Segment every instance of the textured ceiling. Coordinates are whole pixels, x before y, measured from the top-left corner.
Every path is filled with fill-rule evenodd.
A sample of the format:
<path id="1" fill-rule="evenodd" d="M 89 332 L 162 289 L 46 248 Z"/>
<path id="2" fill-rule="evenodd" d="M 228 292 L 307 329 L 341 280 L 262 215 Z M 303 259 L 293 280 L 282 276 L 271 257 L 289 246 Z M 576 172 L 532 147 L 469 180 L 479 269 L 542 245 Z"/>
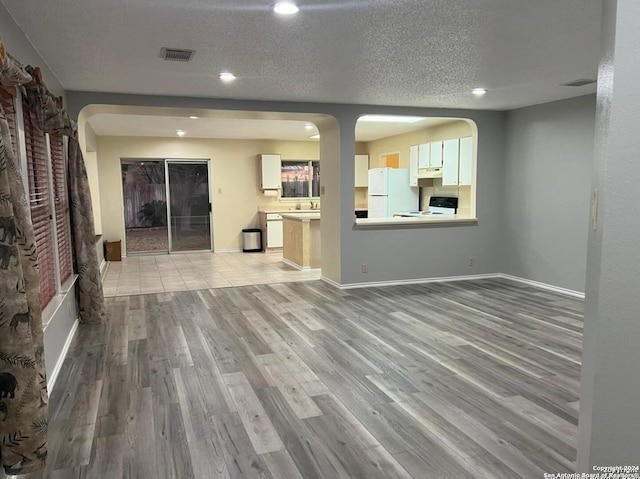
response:
<path id="1" fill-rule="evenodd" d="M 295 17 L 281 18 L 271 12 L 269 0 L 1 0 L 67 90 L 77 90 L 208 97 L 488 109 L 509 109 L 594 92 L 594 85 L 574 88 L 559 85 L 580 78 L 596 78 L 599 53 L 600 0 L 299 0 L 300 12 Z M 165 62 L 158 57 L 161 47 L 195 49 L 197 53 L 191 63 Z M 227 69 L 239 76 L 234 84 L 221 84 L 216 74 Z M 474 98 L 469 90 L 479 86 L 490 90 L 482 99 Z"/>

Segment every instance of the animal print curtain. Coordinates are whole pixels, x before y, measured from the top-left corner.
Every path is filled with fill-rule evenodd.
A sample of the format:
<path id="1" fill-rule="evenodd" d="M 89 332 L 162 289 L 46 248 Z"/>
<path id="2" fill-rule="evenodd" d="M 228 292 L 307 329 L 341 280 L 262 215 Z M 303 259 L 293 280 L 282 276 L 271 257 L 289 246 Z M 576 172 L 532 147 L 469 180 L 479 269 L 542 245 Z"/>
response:
<path id="1" fill-rule="evenodd" d="M 19 163 L 12 148 L 9 127 L 4 112 L 0 106 L 0 230 L 2 234 L 0 238 L 0 462 L 7 474 L 23 474 L 43 469 L 47 455 L 47 434 L 48 402 L 45 367 L 41 310 L 39 296 L 39 286 L 34 234 Z M 7 53 L 0 46 L 0 85 L 11 87 L 21 85 L 31 81 L 31 76 Z"/>
<path id="2" fill-rule="evenodd" d="M 75 271 L 78 275 L 77 297 L 81 324 L 99 323 L 105 314 L 104 298 L 97 254 L 95 246 L 95 230 L 89 184 L 83 157 L 77 137 L 76 126 L 60 103 L 60 99 L 52 95 L 42 83 L 37 82 L 26 85 L 28 103 L 36 112 L 41 112 L 44 131 L 48 133 L 59 133 L 69 137 L 67 174 L 70 203 L 71 222 L 75 262 Z M 25 70 L 37 78 L 37 72 L 33 67 L 29 66 Z"/>
<path id="3" fill-rule="evenodd" d="M 79 143 L 75 137 L 70 137 L 68 148 L 68 172 L 73 240 L 78 276 L 78 300 L 81 323 L 99 323 L 105 314 L 104 298 L 97 254 L 95 246 L 95 232 L 91 198 L 87 173 Z"/>

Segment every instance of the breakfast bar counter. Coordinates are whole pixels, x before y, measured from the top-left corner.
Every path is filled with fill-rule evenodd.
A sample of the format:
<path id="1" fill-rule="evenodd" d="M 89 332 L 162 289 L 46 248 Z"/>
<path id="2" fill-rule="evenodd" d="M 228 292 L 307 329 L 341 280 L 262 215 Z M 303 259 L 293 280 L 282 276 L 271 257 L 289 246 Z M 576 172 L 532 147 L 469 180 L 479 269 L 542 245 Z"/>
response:
<path id="1" fill-rule="evenodd" d="M 283 261 L 286 263 L 299 269 L 305 269 L 320 268 L 321 264 L 320 227 L 320 212 L 312 213 L 311 212 L 297 213 L 282 213 L 283 227 Z"/>

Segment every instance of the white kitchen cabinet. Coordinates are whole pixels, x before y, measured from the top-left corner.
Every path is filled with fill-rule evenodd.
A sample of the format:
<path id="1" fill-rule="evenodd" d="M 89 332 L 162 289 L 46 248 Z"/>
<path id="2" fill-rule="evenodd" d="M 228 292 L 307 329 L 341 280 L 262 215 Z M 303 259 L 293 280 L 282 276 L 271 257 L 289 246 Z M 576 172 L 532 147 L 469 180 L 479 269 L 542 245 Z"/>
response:
<path id="1" fill-rule="evenodd" d="M 271 220 L 267 219 L 266 236 L 266 248 L 279 248 L 283 247 L 283 223 L 282 219 L 278 220 Z"/>
<path id="2" fill-rule="evenodd" d="M 418 153 L 418 169 L 430 168 L 430 146 L 431 145 L 428 143 L 417 145 Z"/>
<path id="3" fill-rule="evenodd" d="M 460 138 L 459 153 L 459 185 L 471 185 L 472 183 L 473 146 L 473 138 L 471 137 Z"/>
<path id="4" fill-rule="evenodd" d="M 419 145 L 410 146 L 409 167 L 409 186 L 414 187 L 418 187 L 418 179 L 419 157 Z"/>
<path id="5" fill-rule="evenodd" d="M 443 142 L 442 156 L 443 168 L 443 178 L 442 182 L 443 186 L 448 185 L 458 185 L 459 163 L 459 139 L 451 139 Z"/>
<path id="6" fill-rule="evenodd" d="M 260 211 L 259 215 L 260 223 L 260 228 L 262 231 L 262 246 L 264 251 L 274 248 L 281 248 L 283 245 L 283 224 L 282 216 L 278 213 Z"/>
<path id="7" fill-rule="evenodd" d="M 367 187 L 368 185 L 369 155 L 355 155 L 355 187 Z"/>
<path id="8" fill-rule="evenodd" d="M 429 167 L 433 168 L 436 167 L 443 167 L 443 141 L 430 142 L 430 152 Z"/>
<path id="9" fill-rule="evenodd" d="M 276 190 L 281 189 L 281 156 L 276 154 L 260 154 L 261 178 L 261 190 Z"/>

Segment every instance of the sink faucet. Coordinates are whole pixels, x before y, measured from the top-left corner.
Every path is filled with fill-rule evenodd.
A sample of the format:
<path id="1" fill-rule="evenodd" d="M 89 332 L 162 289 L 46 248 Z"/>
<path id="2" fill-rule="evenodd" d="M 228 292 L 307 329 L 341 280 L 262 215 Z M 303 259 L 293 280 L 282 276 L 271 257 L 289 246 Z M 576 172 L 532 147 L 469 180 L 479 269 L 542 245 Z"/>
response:
<path id="1" fill-rule="evenodd" d="M 311 210 L 315 209 L 314 206 L 314 205 L 313 201 L 310 201 L 310 208 Z"/>

